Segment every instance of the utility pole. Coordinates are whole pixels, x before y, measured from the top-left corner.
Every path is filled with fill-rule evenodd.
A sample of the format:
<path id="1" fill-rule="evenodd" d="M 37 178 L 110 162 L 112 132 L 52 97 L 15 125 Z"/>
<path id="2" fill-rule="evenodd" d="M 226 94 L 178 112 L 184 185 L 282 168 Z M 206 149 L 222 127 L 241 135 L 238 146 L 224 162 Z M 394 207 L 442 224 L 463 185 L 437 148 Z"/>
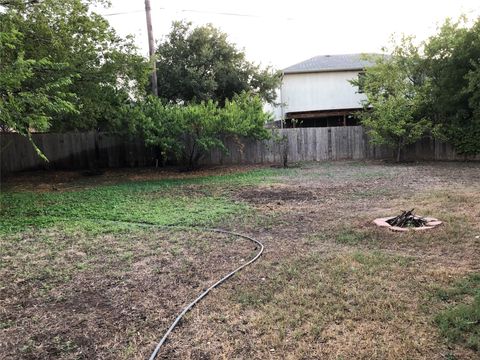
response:
<path id="1" fill-rule="evenodd" d="M 145 7 L 147 27 L 149 50 L 150 61 L 151 61 L 153 67 L 151 77 L 152 95 L 158 96 L 158 87 L 157 80 L 156 65 L 155 54 L 154 41 L 152 24 L 151 17 L 151 9 L 150 0 L 145 0 Z"/>
<path id="2" fill-rule="evenodd" d="M 284 108 L 285 106 L 283 96 L 283 86 L 284 76 L 284 72 L 282 71 L 281 81 L 280 86 L 280 102 L 281 118 L 281 122 L 280 124 L 282 129 L 284 128 L 285 124 L 285 113 Z"/>

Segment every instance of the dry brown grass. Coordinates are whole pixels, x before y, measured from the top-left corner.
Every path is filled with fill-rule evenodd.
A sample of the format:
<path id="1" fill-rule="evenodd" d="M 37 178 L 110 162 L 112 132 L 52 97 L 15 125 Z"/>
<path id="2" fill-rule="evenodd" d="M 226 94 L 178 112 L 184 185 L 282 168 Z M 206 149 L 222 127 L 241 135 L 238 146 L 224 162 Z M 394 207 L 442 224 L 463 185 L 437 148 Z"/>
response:
<path id="1" fill-rule="evenodd" d="M 2 358 L 42 359 L 49 358 L 75 359 L 80 358 L 146 358 L 153 345 L 179 309 L 214 280 L 250 255 L 254 249 L 248 241 L 200 231 L 170 231 L 150 229 L 95 236 L 78 232 L 74 237 L 53 231 L 24 235 L 6 248 L 0 275 L 2 288 L 0 320 L 3 326 L 0 336 Z"/>
<path id="2" fill-rule="evenodd" d="M 471 273 L 480 271 L 480 164 L 448 163 L 397 165 L 377 163 L 338 162 L 321 164 L 305 164 L 269 183 L 232 186 L 227 183 L 210 186 L 206 184 L 188 184 L 187 193 L 207 191 L 245 203 L 256 210 L 256 216 L 237 217 L 235 222 L 220 224 L 224 227 L 251 234 L 263 242 L 267 250 L 261 260 L 216 290 L 191 312 L 167 343 L 159 358 L 168 359 L 476 359 L 478 354 L 462 345 L 449 343 L 439 333 L 432 319 L 447 305 L 434 296 L 436 289 L 448 286 Z M 179 309 L 205 286 L 250 255 L 253 249 L 249 243 L 198 232 L 169 232 L 145 230 L 93 236 L 80 232 L 74 236 L 49 229 L 39 234 L 25 233 L 12 240 L 2 260 L 7 262 L 1 271 L 2 287 L 0 318 L 5 327 L 0 333 L 0 355 L 4 358 L 88 358 L 133 359 L 145 358 Z M 446 222 L 432 232 L 399 234 L 374 227 L 371 220 L 414 207 L 420 215 L 432 215 Z M 73 181 L 72 186 L 93 186 Z"/>
<path id="3" fill-rule="evenodd" d="M 475 359 L 478 355 L 470 350 L 447 342 L 439 334 L 433 320 L 434 316 L 445 305 L 431 297 L 437 287 L 445 287 L 470 273 L 480 271 L 479 206 L 478 167 L 467 164 L 436 164 L 412 166 L 394 166 L 329 164 L 301 168 L 297 177 L 280 179 L 280 183 L 241 190 L 237 197 L 252 204 L 263 213 L 276 217 L 276 225 L 262 232 L 261 223 L 249 229 L 262 239 L 267 247 L 267 254 L 248 275 L 243 273 L 236 283 L 227 286 L 189 317 L 189 326 L 183 327 L 175 334 L 163 357 L 237 359 L 352 359 L 433 359 Z M 400 234 L 375 228 L 371 223 L 372 218 L 393 214 L 414 206 L 420 214 L 437 216 L 446 222 L 442 227 L 431 232 Z"/>

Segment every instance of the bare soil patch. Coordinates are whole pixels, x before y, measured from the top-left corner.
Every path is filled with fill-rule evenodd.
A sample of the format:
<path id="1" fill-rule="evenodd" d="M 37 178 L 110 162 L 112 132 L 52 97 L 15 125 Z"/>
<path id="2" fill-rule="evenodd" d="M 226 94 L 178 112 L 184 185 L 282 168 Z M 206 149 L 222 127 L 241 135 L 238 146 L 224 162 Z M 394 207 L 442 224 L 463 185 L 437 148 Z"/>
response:
<path id="1" fill-rule="evenodd" d="M 169 179 L 190 179 L 200 177 L 225 175 L 242 173 L 261 168 L 259 165 L 244 165 L 242 166 L 215 166 L 200 168 L 193 171 L 185 172 L 178 168 L 143 168 L 121 169 L 106 169 L 100 174 L 96 176 L 85 176 L 83 171 L 35 171 L 12 174 L 2 180 L 2 186 L 5 190 L 26 191 L 56 191 L 80 189 L 110 184 L 143 181 L 153 181 Z"/>

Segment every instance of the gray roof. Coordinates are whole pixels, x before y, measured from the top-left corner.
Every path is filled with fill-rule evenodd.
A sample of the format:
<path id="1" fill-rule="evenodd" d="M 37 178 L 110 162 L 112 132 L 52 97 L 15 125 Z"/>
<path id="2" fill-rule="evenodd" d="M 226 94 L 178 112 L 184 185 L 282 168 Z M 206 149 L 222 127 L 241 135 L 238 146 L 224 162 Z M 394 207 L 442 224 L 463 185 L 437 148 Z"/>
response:
<path id="1" fill-rule="evenodd" d="M 299 63 L 286 68 L 283 70 L 285 74 L 294 73 L 328 72 L 354 70 L 361 70 L 375 63 L 372 61 L 363 59 L 364 54 L 344 54 L 342 55 L 325 55 L 317 56 Z"/>

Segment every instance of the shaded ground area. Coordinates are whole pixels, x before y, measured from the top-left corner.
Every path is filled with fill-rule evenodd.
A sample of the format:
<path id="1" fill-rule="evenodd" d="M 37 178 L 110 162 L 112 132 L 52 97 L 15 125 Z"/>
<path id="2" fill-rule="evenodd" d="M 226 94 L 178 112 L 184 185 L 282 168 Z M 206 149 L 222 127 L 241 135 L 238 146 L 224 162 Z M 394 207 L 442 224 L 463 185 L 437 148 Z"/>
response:
<path id="1" fill-rule="evenodd" d="M 241 173 L 246 173 L 253 170 L 263 168 L 260 166 L 251 165 L 247 166 L 215 166 L 200 168 L 194 171 L 187 172 L 174 168 L 157 168 L 106 169 L 97 176 L 88 175 L 88 172 L 78 171 L 42 171 L 22 172 L 8 175 L 2 182 L 2 187 L 9 190 L 24 191 L 56 191 L 82 189 L 102 185 L 114 184 L 122 182 L 126 183 L 165 180 L 186 180 L 200 177 L 223 176 L 231 174 L 235 175 Z"/>
<path id="2" fill-rule="evenodd" d="M 160 354 L 160 358 L 223 359 L 350 359 L 478 359 L 480 340 L 477 298 L 480 305 L 480 190 L 480 163 L 430 163 L 395 165 L 376 162 L 339 162 L 331 163 L 306 163 L 290 169 L 253 168 L 237 169 L 218 168 L 191 175 L 147 171 L 143 174 L 106 174 L 98 178 L 86 178 L 76 175 L 66 184 L 58 184 L 53 176 L 10 178 L 2 195 L 2 213 L 0 323 L 0 358 L 92 358 L 127 359 L 145 358 L 181 307 L 221 275 L 249 258 L 254 250 L 250 242 L 191 229 L 196 225 L 218 226 L 253 235 L 265 244 L 266 250 L 260 261 L 230 280 L 189 313 Z M 399 234 L 376 228 L 370 222 L 376 217 L 392 215 L 413 207 L 419 215 L 435 216 L 446 223 L 431 232 Z M 99 223 L 95 218 L 139 221 L 143 219 L 162 225 L 188 225 L 191 230 L 149 229 L 118 223 Z"/>

